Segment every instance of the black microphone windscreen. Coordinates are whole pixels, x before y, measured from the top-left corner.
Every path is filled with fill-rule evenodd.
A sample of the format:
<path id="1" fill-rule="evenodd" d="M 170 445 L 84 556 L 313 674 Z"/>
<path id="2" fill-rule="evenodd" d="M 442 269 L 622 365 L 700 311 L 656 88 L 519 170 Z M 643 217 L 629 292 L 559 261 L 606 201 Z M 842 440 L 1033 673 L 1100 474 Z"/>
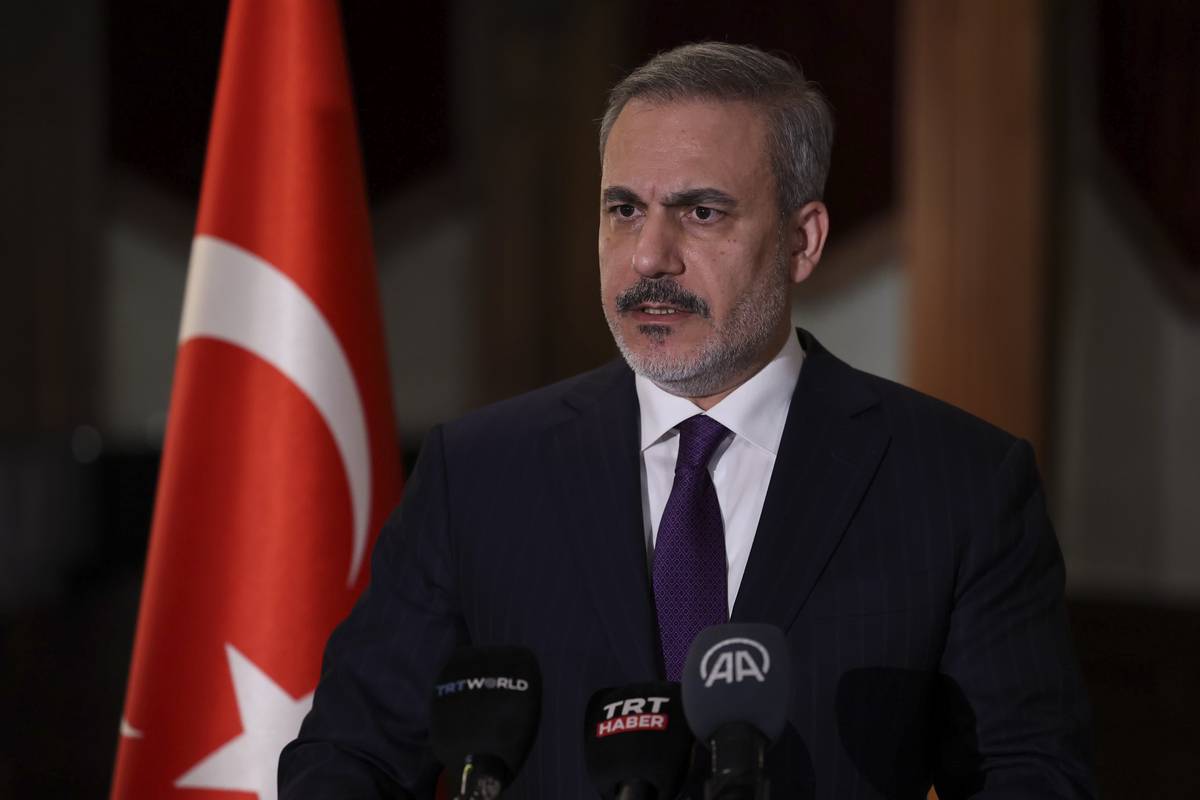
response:
<path id="1" fill-rule="evenodd" d="M 432 703 L 430 733 L 434 756 L 454 775 L 460 774 L 468 755 L 491 756 L 501 760 L 513 777 L 518 772 L 530 749 L 539 724 L 542 698 L 542 679 L 535 655 L 525 647 L 463 647 L 454 652 L 439 675 Z"/>
<path id="2" fill-rule="evenodd" d="M 590 699 L 585 714 L 585 759 L 592 782 L 604 799 L 614 798 L 622 785 L 641 780 L 652 785 L 662 800 L 673 800 L 678 794 L 684 779 L 693 742 L 683 711 L 679 683 L 649 682 L 598 690 Z"/>
<path id="3" fill-rule="evenodd" d="M 787 644 L 782 632 L 775 626 L 763 624 L 724 624 L 705 629 L 693 640 L 682 676 L 682 695 L 687 718 L 692 730 L 698 739 L 707 741 L 718 728 L 728 723 L 748 723 L 773 742 L 782 731 L 790 698 L 789 662 Z"/>

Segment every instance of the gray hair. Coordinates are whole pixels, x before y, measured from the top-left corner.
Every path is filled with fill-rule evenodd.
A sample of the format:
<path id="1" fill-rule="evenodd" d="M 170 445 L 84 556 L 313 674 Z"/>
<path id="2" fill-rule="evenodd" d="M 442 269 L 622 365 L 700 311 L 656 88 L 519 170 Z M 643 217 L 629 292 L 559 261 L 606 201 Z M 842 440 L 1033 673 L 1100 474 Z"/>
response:
<path id="1" fill-rule="evenodd" d="M 714 42 L 703 42 L 682 46 L 659 54 L 620 81 L 610 92 L 608 105 L 601 121 L 599 143 L 601 160 L 614 123 L 626 104 L 633 99 L 644 99 L 655 104 L 685 100 L 708 99 L 726 102 L 742 101 L 758 105 L 767 113 L 769 153 L 780 212 L 786 214 L 822 197 L 829 169 L 834 127 L 832 113 L 824 97 L 796 65 L 754 47 Z"/>

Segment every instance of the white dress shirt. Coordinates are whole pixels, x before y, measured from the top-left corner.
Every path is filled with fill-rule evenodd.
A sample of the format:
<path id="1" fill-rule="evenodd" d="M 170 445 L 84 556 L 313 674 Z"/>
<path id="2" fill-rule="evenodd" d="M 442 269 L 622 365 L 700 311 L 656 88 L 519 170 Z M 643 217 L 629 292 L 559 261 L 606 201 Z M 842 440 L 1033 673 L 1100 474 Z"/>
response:
<path id="1" fill-rule="evenodd" d="M 705 413 L 733 432 L 717 449 L 708 465 L 720 506 L 724 528 L 727 570 L 728 607 L 732 612 L 761 515 L 793 393 L 803 364 L 804 352 L 795 333 L 768 364 L 706 412 L 702 412 L 691 400 L 670 394 L 639 374 L 635 381 L 640 409 L 640 430 L 642 502 L 648 557 L 652 560 L 658 527 L 671 491 L 678 448 L 677 424 L 699 413 Z"/>

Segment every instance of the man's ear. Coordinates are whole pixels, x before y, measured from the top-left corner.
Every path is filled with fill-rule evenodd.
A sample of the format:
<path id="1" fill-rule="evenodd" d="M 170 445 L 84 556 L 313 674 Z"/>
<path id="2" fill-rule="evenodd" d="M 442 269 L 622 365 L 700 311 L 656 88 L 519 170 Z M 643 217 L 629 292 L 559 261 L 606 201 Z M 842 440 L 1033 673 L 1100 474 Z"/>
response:
<path id="1" fill-rule="evenodd" d="M 797 284 L 807 279 L 815 268 L 821 257 L 829 229 L 829 219 L 827 207 L 820 201 L 811 201 L 787 216 L 785 238 L 788 249 L 789 276 L 792 282 Z"/>

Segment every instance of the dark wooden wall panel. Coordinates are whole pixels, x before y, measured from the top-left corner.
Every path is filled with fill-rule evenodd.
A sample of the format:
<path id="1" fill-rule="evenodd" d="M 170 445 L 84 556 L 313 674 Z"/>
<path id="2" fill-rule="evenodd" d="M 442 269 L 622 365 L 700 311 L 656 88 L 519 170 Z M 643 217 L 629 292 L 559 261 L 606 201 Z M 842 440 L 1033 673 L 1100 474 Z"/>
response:
<path id="1" fill-rule="evenodd" d="M 1200 309 L 1200 3 L 1183 0 L 1150 0 L 1135 3 L 1124 0 L 1099 0 L 1097 52 L 1097 104 L 1098 122 L 1103 142 L 1140 199 L 1164 229 L 1172 246 L 1182 254 L 1182 259 L 1155 259 L 1156 266 L 1175 272 L 1167 277 L 1177 286 L 1183 285 L 1195 311 Z"/>
<path id="2" fill-rule="evenodd" d="M 1045 230 L 1047 208 L 1044 41 L 1046 20 L 1039 0 L 980 3 L 973 0 L 907 0 L 903 18 L 903 262 L 909 275 L 909 379 L 913 385 L 1032 441 L 1041 450 L 1045 420 L 1045 371 L 1050 343 L 1045 318 L 1048 288 Z"/>

